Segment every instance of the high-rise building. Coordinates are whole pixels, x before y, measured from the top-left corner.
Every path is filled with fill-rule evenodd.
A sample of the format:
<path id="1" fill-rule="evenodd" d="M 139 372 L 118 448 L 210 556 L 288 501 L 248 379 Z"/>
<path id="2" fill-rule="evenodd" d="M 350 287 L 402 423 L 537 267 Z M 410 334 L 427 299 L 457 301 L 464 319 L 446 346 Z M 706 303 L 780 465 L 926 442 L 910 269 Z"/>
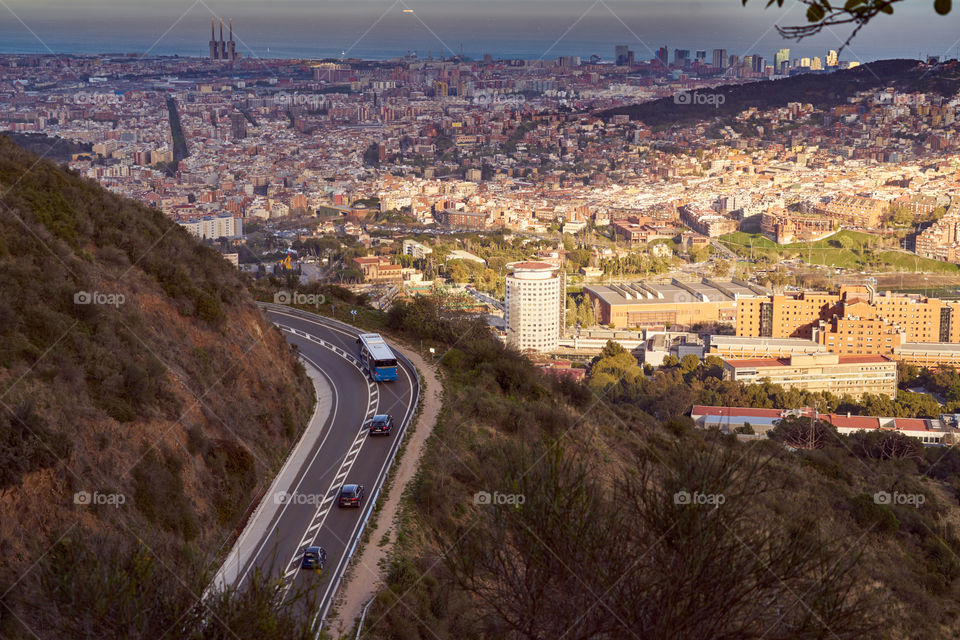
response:
<path id="1" fill-rule="evenodd" d="M 752 70 L 757 73 L 763 73 L 765 66 L 765 60 L 762 56 L 755 54 L 753 57 L 753 63 Z"/>
<path id="2" fill-rule="evenodd" d="M 700 63 L 705 65 L 706 59 L 706 50 L 697 50 L 695 54 L 695 60 Z"/>
<path id="3" fill-rule="evenodd" d="M 785 66 L 789 66 L 790 54 L 790 48 L 781 48 L 775 55 L 775 64 L 774 68 L 776 73 L 783 73 Z"/>
<path id="4" fill-rule="evenodd" d="M 616 65 L 623 65 L 627 63 L 628 51 L 628 45 L 615 45 L 615 61 Z"/>
<path id="5" fill-rule="evenodd" d="M 726 49 L 713 49 L 713 67 L 720 69 L 724 69 L 728 66 L 727 53 Z"/>
<path id="6" fill-rule="evenodd" d="M 822 62 L 820 57 L 813 57 L 811 60 L 810 68 L 812 71 L 816 71 L 823 70 Z"/>
<path id="7" fill-rule="evenodd" d="M 685 49 L 674 49 L 674 66 L 685 67 L 689 63 L 690 51 Z"/>
<path id="8" fill-rule="evenodd" d="M 557 266 L 542 262 L 520 262 L 511 265 L 512 271 L 505 279 L 505 320 L 507 344 L 521 351 L 551 352 L 556 349 L 560 338 L 564 308 L 565 285 Z"/>
<path id="9" fill-rule="evenodd" d="M 246 137 L 246 119 L 244 115 L 237 111 L 233 111 L 230 116 L 230 122 L 231 138 L 235 140 L 239 140 Z"/>
<path id="10" fill-rule="evenodd" d="M 728 61 L 728 67 L 738 67 L 740 64 L 740 59 L 739 55 L 735 54 L 730 54 Z"/>
<path id="11" fill-rule="evenodd" d="M 836 50 L 829 50 L 826 56 L 826 67 L 834 67 L 838 66 L 838 54 Z"/>
<path id="12" fill-rule="evenodd" d="M 668 66 L 669 62 L 669 51 L 668 46 L 664 45 L 657 50 L 656 57 L 660 64 L 664 66 Z"/>

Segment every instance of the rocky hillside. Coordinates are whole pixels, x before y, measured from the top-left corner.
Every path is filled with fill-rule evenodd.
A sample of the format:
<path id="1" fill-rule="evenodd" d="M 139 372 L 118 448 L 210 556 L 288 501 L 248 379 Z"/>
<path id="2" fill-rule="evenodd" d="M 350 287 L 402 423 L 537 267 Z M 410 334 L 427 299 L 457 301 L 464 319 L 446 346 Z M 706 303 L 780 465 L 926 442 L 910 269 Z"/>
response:
<path id="1" fill-rule="evenodd" d="M 190 609 L 220 554 L 224 553 L 251 504 L 266 487 L 313 408 L 313 389 L 283 337 L 263 320 L 249 294 L 243 277 L 214 251 L 201 245 L 159 212 L 117 196 L 0 138 L 0 605 L 0 638 L 161 637 Z"/>

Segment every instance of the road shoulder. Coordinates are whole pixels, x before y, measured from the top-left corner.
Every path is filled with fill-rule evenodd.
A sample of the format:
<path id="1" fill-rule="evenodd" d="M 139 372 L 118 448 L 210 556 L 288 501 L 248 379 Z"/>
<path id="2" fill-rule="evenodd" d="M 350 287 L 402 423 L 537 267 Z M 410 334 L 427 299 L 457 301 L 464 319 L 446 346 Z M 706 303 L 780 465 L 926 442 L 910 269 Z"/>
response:
<path id="1" fill-rule="evenodd" d="M 418 416 L 415 429 L 407 442 L 387 494 L 375 516 L 376 529 L 368 543 L 363 545 L 360 553 L 351 563 L 351 568 L 340 591 L 335 605 L 336 617 L 331 620 L 328 627 L 337 638 L 351 629 L 359 617 L 364 606 L 376 592 L 382 582 L 382 564 L 388 556 L 396 540 L 397 518 L 403 493 L 416 472 L 428 438 L 432 433 L 442 406 L 442 386 L 435 364 L 429 363 L 415 351 L 393 343 L 394 348 L 399 351 L 414 364 L 422 378 L 422 409 Z M 378 544 L 386 538 L 386 544 Z"/>

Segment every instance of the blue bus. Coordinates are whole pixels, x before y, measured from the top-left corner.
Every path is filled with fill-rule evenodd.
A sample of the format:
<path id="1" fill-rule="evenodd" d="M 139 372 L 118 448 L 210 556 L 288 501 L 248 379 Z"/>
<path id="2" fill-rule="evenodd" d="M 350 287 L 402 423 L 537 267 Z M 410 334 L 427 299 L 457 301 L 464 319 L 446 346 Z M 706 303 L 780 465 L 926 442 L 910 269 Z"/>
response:
<path id="1" fill-rule="evenodd" d="M 396 357 L 390 348 L 379 334 L 361 334 L 357 340 L 357 344 L 360 345 L 360 360 L 366 368 L 371 379 L 375 381 L 394 381 L 398 378 Z"/>

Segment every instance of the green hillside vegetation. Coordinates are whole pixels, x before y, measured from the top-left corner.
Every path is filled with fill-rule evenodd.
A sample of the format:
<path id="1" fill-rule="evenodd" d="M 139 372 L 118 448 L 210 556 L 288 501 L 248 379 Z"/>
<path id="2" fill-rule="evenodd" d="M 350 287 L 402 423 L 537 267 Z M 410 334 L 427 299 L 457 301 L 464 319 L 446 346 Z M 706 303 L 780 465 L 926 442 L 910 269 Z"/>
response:
<path id="1" fill-rule="evenodd" d="M 856 270 L 921 272 L 950 274 L 960 272 L 960 266 L 914 255 L 902 251 L 884 250 L 883 238 L 866 233 L 844 230 L 827 238 L 814 242 L 779 245 L 763 235 L 738 232 L 721 236 L 720 241 L 740 256 L 748 258 L 752 255 L 754 259 L 760 258 L 775 263 L 784 259 L 799 258 L 808 263 Z"/>
<path id="2" fill-rule="evenodd" d="M 821 422 L 809 438 L 809 421 L 786 421 L 771 438 L 745 443 L 717 432 L 696 430 L 687 416 L 693 403 L 788 407 L 812 403 L 825 409 L 928 414 L 937 410 L 929 397 L 910 393 L 895 401 L 868 397 L 866 403 L 760 385 L 748 387 L 721 380 L 716 358 L 700 364 L 688 359 L 646 376 L 634 357 L 612 344 L 594 361 L 586 384 L 542 375 L 527 359 L 497 343 L 481 323 L 441 314 L 429 298 L 395 306 L 388 314 L 388 328 L 437 348 L 446 382 L 446 403 L 404 507 L 399 543 L 390 560 L 386 582 L 367 614 L 362 637 L 387 639 L 576 638 L 941 638 L 960 633 L 956 595 L 960 570 L 957 530 L 960 457 L 954 449 L 926 449 L 900 435 L 840 437 Z M 913 503 L 876 500 L 883 492 L 908 497 Z M 817 448 L 795 451 L 782 446 L 812 441 Z"/>
<path id="3" fill-rule="evenodd" d="M 239 599 L 229 595 L 212 599 L 213 613 L 196 608 L 197 599 L 255 499 L 267 485 L 313 408 L 313 388 L 282 336 L 261 317 L 240 274 L 216 252 L 201 245 L 161 213 L 115 195 L 47 161 L 39 161 L 0 136 L 0 514 L 0 638 L 30 638 L 251 637 L 298 637 L 293 621 L 271 611 L 266 584 Z M 113 503 L 83 504 L 82 495 L 113 497 Z M 203 614 L 207 629 L 187 625 Z"/>

